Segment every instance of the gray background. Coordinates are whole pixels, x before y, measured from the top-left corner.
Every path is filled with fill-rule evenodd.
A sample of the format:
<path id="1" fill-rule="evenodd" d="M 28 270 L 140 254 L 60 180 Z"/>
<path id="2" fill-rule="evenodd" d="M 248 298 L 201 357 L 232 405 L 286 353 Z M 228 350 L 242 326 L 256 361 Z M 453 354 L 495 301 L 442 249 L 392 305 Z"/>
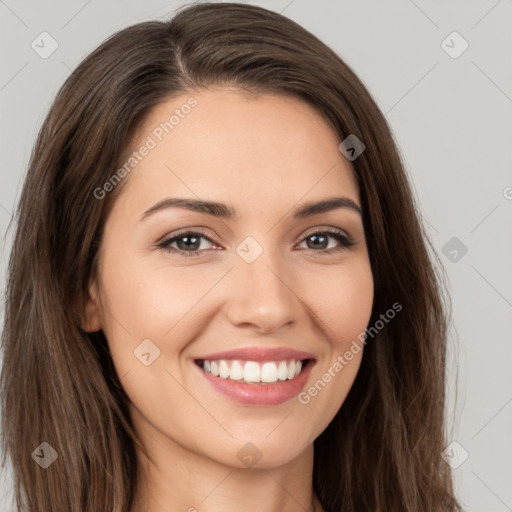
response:
<path id="1" fill-rule="evenodd" d="M 366 84 L 391 125 L 412 181 L 428 231 L 448 273 L 453 305 L 453 324 L 451 329 L 449 375 L 450 440 L 459 443 L 447 451 L 447 459 L 455 468 L 457 494 L 468 512 L 512 512 L 512 379 L 511 364 L 512 290 L 512 242 L 511 231 L 512 205 L 512 0 L 428 2 L 424 0 L 362 1 L 336 1 L 279 0 L 249 2 L 281 12 L 304 26 L 337 51 Z M 5 270 L 14 226 L 5 234 L 20 191 L 34 139 L 54 95 L 69 74 L 87 54 L 113 32 L 137 22 L 166 17 L 184 2 L 156 0 L 147 2 L 90 0 L 51 2 L 0 0 L 0 100 L 1 118 L 0 175 L 1 289 L 5 283 Z M 44 60 L 30 45 L 45 30 L 59 43 L 56 51 Z M 0 510 L 11 510 L 12 486 L 9 467 L 0 472 Z M 463 40 L 451 35 L 456 30 L 469 45 L 465 52 L 453 58 L 463 47 Z M 460 465 L 465 451 L 470 456 Z"/>

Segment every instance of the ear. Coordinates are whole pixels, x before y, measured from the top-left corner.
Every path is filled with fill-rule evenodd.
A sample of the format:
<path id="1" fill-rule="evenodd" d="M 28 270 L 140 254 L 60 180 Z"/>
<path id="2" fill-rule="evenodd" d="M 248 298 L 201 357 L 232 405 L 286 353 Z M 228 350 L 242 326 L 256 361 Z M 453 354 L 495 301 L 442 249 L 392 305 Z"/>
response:
<path id="1" fill-rule="evenodd" d="M 102 329 L 103 324 L 102 322 L 101 307 L 99 299 L 98 287 L 97 286 L 96 281 L 93 281 L 89 288 L 88 295 L 85 302 L 85 307 L 81 324 L 81 328 L 86 332 L 96 332 Z"/>

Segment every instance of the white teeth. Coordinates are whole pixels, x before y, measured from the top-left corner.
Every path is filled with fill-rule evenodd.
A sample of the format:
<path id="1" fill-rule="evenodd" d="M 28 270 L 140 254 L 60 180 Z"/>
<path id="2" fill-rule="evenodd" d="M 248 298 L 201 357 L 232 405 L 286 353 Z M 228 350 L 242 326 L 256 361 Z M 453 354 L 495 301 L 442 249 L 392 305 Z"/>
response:
<path id="1" fill-rule="evenodd" d="M 261 371 L 260 366 L 257 362 L 249 361 L 245 365 L 243 375 L 245 381 L 250 382 L 260 382 Z"/>
<path id="2" fill-rule="evenodd" d="M 282 381 L 287 380 L 288 373 L 288 369 L 285 361 L 281 361 L 279 364 L 278 371 L 278 379 Z M 206 364 L 205 367 L 206 369 Z"/>
<path id="3" fill-rule="evenodd" d="M 230 371 L 229 367 L 224 359 L 219 362 L 219 377 L 224 379 L 229 377 Z"/>
<path id="4" fill-rule="evenodd" d="M 296 365 L 295 367 L 295 362 L 291 361 L 293 362 L 288 366 L 288 376 L 287 374 L 288 379 L 292 379 L 294 377 L 295 373 Z"/>
<path id="5" fill-rule="evenodd" d="M 301 373 L 302 367 L 302 360 L 273 361 L 263 362 L 230 360 L 204 361 L 203 366 L 204 371 L 213 375 L 224 379 L 239 380 L 244 380 L 245 382 L 256 383 L 260 382 L 267 383 L 273 383 L 292 379 Z"/>
<path id="6" fill-rule="evenodd" d="M 239 361 L 233 361 L 231 365 L 230 373 L 229 378 L 233 380 L 242 380 L 243 378 L 243 368 Z M 206 368 L 206 364 L 205 367 L 205 371 L 207 371 Z M 205 363 L 207 362 L 206 360 Z"/>
<path id="7" fill-rule="evenodd" d="M 277 367 L 276 363 L 272 362 L 267 362 L 262 365 L 261 371 L 261 382 L 275 382 L 278 380 L 277 371 Z"/>

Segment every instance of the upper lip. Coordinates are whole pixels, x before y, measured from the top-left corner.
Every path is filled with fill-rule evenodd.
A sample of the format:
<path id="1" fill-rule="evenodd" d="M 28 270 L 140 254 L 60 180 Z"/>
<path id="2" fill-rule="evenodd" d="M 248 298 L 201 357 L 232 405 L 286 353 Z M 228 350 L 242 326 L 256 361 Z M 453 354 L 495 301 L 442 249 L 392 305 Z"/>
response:
<path id="1" fill-rule="evenodd" d="M 290 359 L 301 360 L 314 358 L 312 354 L 306 352 L 284 347 L 271 348 L 267 347 L 248 347 L 244 348 L 240 348 L 209 354 L 196 359 L 205 360 L 232 360 L 261 361 L 274 361 Z"/>

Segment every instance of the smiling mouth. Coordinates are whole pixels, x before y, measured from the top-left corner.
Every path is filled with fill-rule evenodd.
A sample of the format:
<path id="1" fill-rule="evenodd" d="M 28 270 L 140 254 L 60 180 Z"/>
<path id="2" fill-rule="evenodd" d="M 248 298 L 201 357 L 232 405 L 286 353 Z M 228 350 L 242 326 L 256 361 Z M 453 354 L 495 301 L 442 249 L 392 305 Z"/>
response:
<path id="1" fill-rule="evenodd" d="M 272 361 L 230 360 L 225 359 L 215 360 L 210 360 L 198 359 L 194 362 L 205 372 L 221 379 L 232 380 L 241 383 L 267 385 L 292 380 L 302 373 L 307 366 L 314 360 L 310 359 L 287 359 Z"/>

